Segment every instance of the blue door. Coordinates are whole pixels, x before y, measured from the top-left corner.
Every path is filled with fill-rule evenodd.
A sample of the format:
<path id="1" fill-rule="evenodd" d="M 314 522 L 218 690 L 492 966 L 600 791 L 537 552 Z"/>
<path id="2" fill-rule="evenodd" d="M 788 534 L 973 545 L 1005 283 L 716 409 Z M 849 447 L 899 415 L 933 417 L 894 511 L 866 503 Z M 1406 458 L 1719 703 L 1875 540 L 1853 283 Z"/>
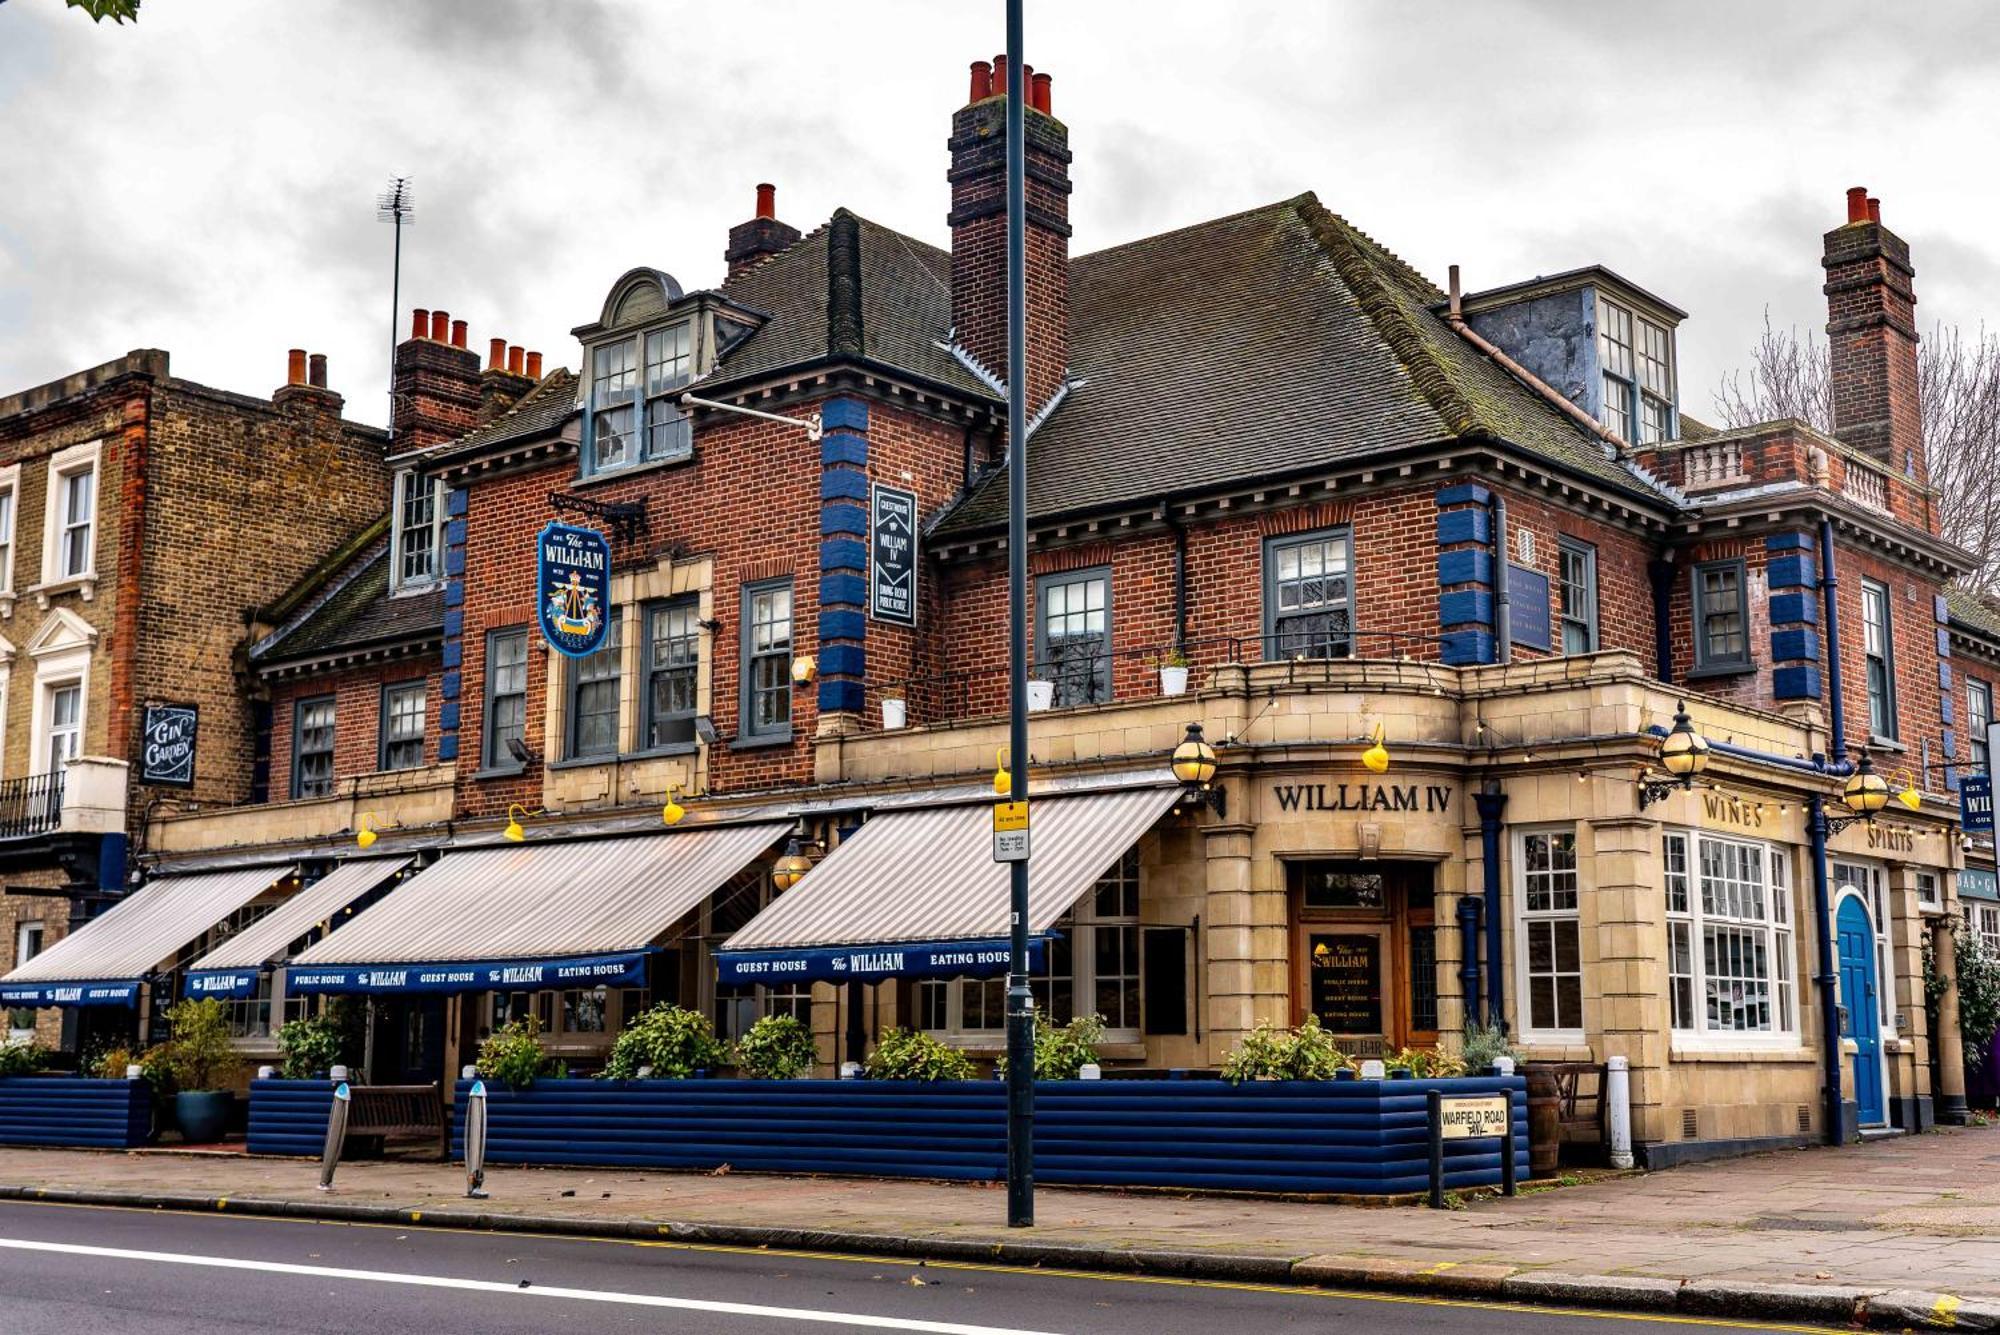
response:
<path id="1" fill-rule="evenodd" d="M 1881 1048 L 1874 937 L 1868 909 L 1857 896 L 1843 897 L 1836 916 L 1841 1002 L 1846 1014 L 1842 1036 L 1855 1040 L 1858 1049 L 1854 1061 L 1855 1099 L 1858 1106 L 1858 1121 L 1863 1125 L 1878 1125 L 1887 1121 L 1882 1083 Z"/>

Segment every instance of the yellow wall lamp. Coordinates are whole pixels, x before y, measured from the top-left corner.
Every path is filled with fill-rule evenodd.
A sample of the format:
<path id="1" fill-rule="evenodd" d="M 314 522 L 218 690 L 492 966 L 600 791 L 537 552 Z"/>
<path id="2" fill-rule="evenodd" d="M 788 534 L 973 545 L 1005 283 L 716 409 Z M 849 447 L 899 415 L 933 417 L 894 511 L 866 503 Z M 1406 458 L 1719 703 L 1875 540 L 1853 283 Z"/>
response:
<path id="1" fill-rule="evenodd" d="M 1184 738 L 1171 753 L 1170 770 L 1183 787 L 1179 805 L 1188 807 L 1207 806 L 1220 818 L 1226 817 L 1226 792 L 1214 782 L 1218 767 L 1218 758 L 1214 747 L 1204 739 L 1202 724 L 1195 722 L 1188 724 Z"/>
<path id="2" fill-rule="evenodd" d="M 372 847 L 378 840 L 378 833 L 370 826 L 370 822 L 379 819 L 378 813 L 363 813 L 359 819 L 355 842 L 360 849 L 366 850 Z"/>
<path id="3" fill-rule="evenodd" d="M 511 842 L 519 843 L 524 841 L 526 833 L 523 820 L 537 816 L 549 814 L 546 808 L 527 809 L 522 803 L 513 803 L 508 808 L 508 823 L 503 832 L 504 838 Z"/>

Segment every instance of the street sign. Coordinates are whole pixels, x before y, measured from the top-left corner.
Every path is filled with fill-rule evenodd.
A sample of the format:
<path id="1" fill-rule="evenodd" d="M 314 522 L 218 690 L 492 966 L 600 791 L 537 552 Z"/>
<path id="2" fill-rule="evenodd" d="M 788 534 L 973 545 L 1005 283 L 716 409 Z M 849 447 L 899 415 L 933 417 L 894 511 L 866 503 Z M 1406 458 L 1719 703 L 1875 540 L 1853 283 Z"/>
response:
<path id="1" fill-rule="evenodd" d="M 1995 828 L 1993 782 L 1990 774 L 1961 776 L 1959 787 L 1962 832 L 1966 834 L 1992 834 Z"/>
<path id="2" fill-rule="evenodd" d="M 1508 1099 L 1504 1096 L 1487 1097 L 1446 1097 L 1441 1100 L 1440 1115 L 1440 1130 L 1444 1140 L 1496 1137 L 1506 1134 L 1508 1118 Z"/>
<path id="3" fill-rule="evenodd" d="M 1029 854 L 1029 804 L 1025 801 L 996 802 L 993 807 L 993 860 L 997 862 L 1027 861 Z"/>

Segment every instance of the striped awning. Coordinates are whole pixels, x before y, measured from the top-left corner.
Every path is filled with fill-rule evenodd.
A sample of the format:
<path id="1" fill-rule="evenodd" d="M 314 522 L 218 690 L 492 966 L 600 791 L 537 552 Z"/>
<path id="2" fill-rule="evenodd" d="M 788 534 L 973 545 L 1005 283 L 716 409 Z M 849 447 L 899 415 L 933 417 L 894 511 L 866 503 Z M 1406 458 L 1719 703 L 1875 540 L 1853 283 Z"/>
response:
<path id="1" fill-rule="evenodd" d="M 648 947 L 701 901 L 768 851 L 791 827 L 789 821 L 692 830 L 640 837 L 512 845 L 451 852 L 293 960 L 286 982 L 291 991 L 478 990 L 503 980 L 497 970 L 508 961 L 576 961 L 579 972 L 548 976 L 583 982 L 616 975 L 586 969 L 593 959 L 617 960 Z M 381 965 L 417 967 L 381 971 Z"/>
<path id="2" fill-rule="evenodd" d="M 832 970 L 849 977 L 902 975 L 941 969 L 970 974 L 995 971 L 963 958 L 1007 939 L 1009 928 L 1009 868 L 993 860 L 992 807 L 984 802 L 879 813 L 723 945 L 723 978 L 829 976 L 813 953 L 831 947 L 883 947 Z M 1028 928 L 1032 936 L 1042 937 L 1176 801 L 1178 789 L 1146 788 L 1033 800 Z M 780 952 L 807 962 L 791 970 L 755 967 L 774 962 Z M 771 955 L 771 960 L 752 959 L 745 951 Z"/>
<path id="3" fill-rule="evenodd" d="M 268 867 L 162 878 L 143 887 L 0 980 L 0 1003 L 20 1005 L 128 1004 L 136 999 L 140 980 L 228 916 L 297 871 L 295 867 Z"/>
<path id="4" fill-rule="evenodd" d="M 350 905 L 409 866 L 414 859 L 408 856 L 351 860 L 343 863 L 244 930 L 228 938 L 188 967 L 184 988 L 191 996 L 254 996 L 263 967 L 282 956 L 293 941 L 343 915 Z"/>

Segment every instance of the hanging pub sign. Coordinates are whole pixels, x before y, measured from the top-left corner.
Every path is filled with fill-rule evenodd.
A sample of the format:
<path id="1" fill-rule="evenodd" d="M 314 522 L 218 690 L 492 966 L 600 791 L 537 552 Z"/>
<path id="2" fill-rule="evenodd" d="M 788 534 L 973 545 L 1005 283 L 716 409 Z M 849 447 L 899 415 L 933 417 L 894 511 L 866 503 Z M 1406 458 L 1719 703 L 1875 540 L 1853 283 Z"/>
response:
<path id="1" fill-rule="evenodd" d="M 875 620 L 912 627 L 916 624 L 916 582 L 915 537 L 917 498 L 914 492 L 875 483 L 871 489 L 870 608 Z"/>
<path id="2" fill-rule="evenodd" d="M 1994 830 L 1994 805 L 1993 782 L 1990 775 L 1968 775 L 1960 778 L 1961 827 L 1964 834 L 1992 834 Z"/>
<path id="3" fill-rule="evenodd" d="M 143 712 L 141 783 L 176 788 L 193 788 L 194 782 L 199 707 L 187 704 L 147 703 Z"/>
<path id="4" fill-rule="evenodd" d="M 606 636 L 609 603 L 611 551 L 605 536 L 597 531 L 552 521 L 541 532 L 537 541 L 537 598 L 539 626 L 551 647 L 572 658 L 586 657 L 601 647 Z"/>

